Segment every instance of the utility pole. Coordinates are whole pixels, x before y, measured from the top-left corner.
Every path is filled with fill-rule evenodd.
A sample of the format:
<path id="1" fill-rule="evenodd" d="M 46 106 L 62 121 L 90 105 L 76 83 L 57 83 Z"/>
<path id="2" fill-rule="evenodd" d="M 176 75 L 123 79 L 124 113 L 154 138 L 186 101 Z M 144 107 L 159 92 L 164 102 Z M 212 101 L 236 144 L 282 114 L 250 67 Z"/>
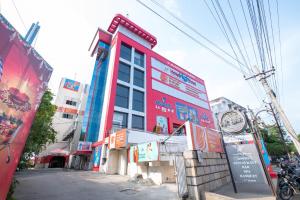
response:
<path id="1" fill-rule="evenodd" d="M 291 138 L 297 150 L 298 154 L 300 154 L 300 144 L 298 140 L 297 135 L 290 122 L 284 112 L 280 104 L 276 98 L 275 94 L 271 88 L 266 80 L 266 78 L 267 78 L 273 74 L 267 74 L 271 72 L 274 73 L 274 68 L 268 71 L 262 72 L 260 72 L 257 66 L 254 66 L 254 68 L 257 74 L 248 78 L 245 79 L 248 80 L 252 78 L 258 78 L 259 82 L 261 83 L 271 102 L 274 107 L 274 108 L 278 113 L 284 125 L 287 130 L 287 133 Z"/>

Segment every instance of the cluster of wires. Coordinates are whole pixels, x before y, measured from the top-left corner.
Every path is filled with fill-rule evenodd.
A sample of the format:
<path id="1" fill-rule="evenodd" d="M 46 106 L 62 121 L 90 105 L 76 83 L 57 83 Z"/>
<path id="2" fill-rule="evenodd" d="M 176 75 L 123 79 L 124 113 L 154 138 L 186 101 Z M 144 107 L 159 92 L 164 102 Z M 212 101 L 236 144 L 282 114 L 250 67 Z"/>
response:
<path id="1" fill-rule="evenodd" d="M 197 44 L 206 49 L 232 67 L 241 72 L 244 77 L 252 76 L 258 73 L 262 73 L 273 70 L 272 74 L 268 79 L 269 84 L 279 99 L 280 93 L 278 83 L 278 77 L 275 75 L 281 73 L 281 81 L 282 79 L 282 67 L 281 44 L 280 34 L 278 0 L 270 2 L 270 0 L 243 0 L 233 2 L 237 8 L 234 8 L 230 0 L 221 1 L 217 0 L 202 0 L 210 13 L 220 32 L 229 46 L 229 50 L 224 49 L 204 35 L 193 26 L 189 24 L 177 16 L 162 4 L 155 0 L 148 0 L 154 5 L 172 17 L 168 19 L 159 12 L 144 2 L 146 1 L 136 0 L 142 5 L 173 27 L 191 39 Z M 254 79 L 250 79 L 248 82 L 255 95 L 260 103 L 265 99 L 265 94 L 258 82 Z M 278 57 L 280 57 L 280 65 L 278 65 Z M 178 26 L 178 21 L 182 25 Z M 190 31 L 185 31 L 187 27 Z"/>

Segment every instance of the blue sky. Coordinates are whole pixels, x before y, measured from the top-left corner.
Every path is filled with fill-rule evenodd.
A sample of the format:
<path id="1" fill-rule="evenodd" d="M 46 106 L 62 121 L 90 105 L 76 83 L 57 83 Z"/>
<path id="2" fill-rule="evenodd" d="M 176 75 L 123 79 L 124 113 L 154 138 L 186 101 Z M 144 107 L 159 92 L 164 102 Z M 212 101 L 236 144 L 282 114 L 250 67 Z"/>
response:
<path id="1" fill-rule="evenodd" d="M 25 1 L 19 0 L 14 0 L 27 29 L 33 22 L 40 21 L 41 29 L 36 42 L 35 47 L 54 69 L 54 72 L 49 85 L 53 92 L 57 91 L 61 77 L 75 78 L 83 83 L 90 83 L 94 59 L 89 56 L 88 48 L 97 27 L 106 29 L 115 14 L 120 13 L 124 15 L 128 14 L 130 19 L 157 37 L 158 43 L 154 50 L 205 80 L 210 100 L 222 95 L 242 105 L 257 109 L 261 108 L 262 101 L 265 97 L 262 92 L 254 94 L 248 84 L 240 73 L 179 32 L 133 0 L 122 1 L 118 0 L 92 0 L 88 1 L 80 0 L 57 0 L 47 1 L 29 0 Z M 279 88 L 284 88 L 284 92 L 280 94 L 281 103 L 297 132 L 300 132 L 300 107 L 298 103 L 300 92 L 298 88 L 300 84 L 299 73 L 300 58 L 298 54 L 300 43 L 299 11 L 300 7 L 300 1 L 288 1 L 278 0 L 279 4 L 283 64 L 282 69 L 278 71 L 279 77 Z M 174 13 L 224 49 L 229 50 L 229 46 L 209 12 L 203 1 L 191 0 L 185 1 L 165 0 L 161 2 Z M 25 35 L 26 30 L 19 17 L 11 0 L 1 0 L 1 13 L 18 29 L 21 34 Z M 243 24 L 239 2 L 231 0 L 232 5 L 244 37 L 246 33 Z M 169 15 L 158 8 L 148 0 L 142 0 L 167 18 L 175 22 Z M 220 2 L 224 5 L 225 14 L 230 14 L 225 0 Z M 273 14 L 275 14 L 275 0 L 271 0 Z M 245 36 L 245 43 L 250 44 Z"/>

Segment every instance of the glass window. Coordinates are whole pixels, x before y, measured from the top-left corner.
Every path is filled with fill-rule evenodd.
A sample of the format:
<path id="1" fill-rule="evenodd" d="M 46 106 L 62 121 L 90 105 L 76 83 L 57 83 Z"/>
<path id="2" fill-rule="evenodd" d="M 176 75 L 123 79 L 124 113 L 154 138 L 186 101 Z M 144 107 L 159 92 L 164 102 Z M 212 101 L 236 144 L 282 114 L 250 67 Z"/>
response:
<path id="1" fill-rule="evenodd" d="M 132 127 L 133 129 L 137 129 L 144 130 L 144 117 L 136 115 L 132 115 Z"/>
<path id="2" fill-rule="evenodd" d="M 63 113 L 62 118 L 69 119 L 73 119 L 73 115 L 71 114 Z"/>
<path id="3" fill-rule="evenodd" d="M 113 119 L 113 126 L 121 128 L 127 128 L 127 121 L 128 115 L 127 113 L 119 112 L 114 112 Z"/>
<path id="4" fill-rule="evenodd" d="M 144 53 L 140 52 L 136 50 L 135 49 L 134 58 L 134 64 L 135 64 L 141 67 L 144 67 Z"/>
<path id="5" fill-rule="evenodd" d="M 77 102 L 70 100 L 66 100 L 66 104 L 69 105 L 76 106 Z"/>
<path id="6" fill-rule="evenodd" d="M 128 45 L 122 42 L 121 44 L 121 48 L 120 57 L 129 61 L 131 61 L 131 47 Z"/>
<path id="7" fill-rule="evenodd" d="M 136 90 L 133 90 L 133 102 L 132 109 L 137 111 L 144 112 L 144 93 L 140 91 Z"/>
<path id="8" fill-rule="evenodd" d="M 119 85 L 118 83 L 117 87 L 116 96 L 115 105 L 120 107 L 127 108 L 128 108 L 129 98 L 129 88 L 125 86 Z"/>
<path id="9" fill-rule="evenodd" d="M 118 75 L 118 79 L 129 83 L 130 81 L 130 65 L 128 65 L 122 62 L 119 63 Z"/>
<path id="10" fill-rule="evenodd" d="M 136 69 L 134 69 L 134 85 L 144 88 L 144 72 L 140 70 Z"/>

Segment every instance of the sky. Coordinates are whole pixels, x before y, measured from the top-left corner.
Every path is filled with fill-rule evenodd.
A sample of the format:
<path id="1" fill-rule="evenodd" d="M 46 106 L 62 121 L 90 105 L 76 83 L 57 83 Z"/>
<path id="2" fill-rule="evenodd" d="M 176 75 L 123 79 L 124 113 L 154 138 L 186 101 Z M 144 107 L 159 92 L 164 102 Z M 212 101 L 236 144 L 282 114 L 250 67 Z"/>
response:
<path id="1" fill-rule="evenodd" d="M 243 106 L 258 110 L 263 108 L 262 100 L 267 98 L 261 89 L 254 93 L 242 74 L 218 58 L 148 10 L 135 0 L 53 0 L 49 1 L 43 0 L 0 0 L 0 11 L 17 30 L 24 36 L 32 23 L 39 21 L 41 28 L 33 44 L 36 49 L 53 68 L 54 72 L 49 83 L 49 87 L 53 93 L 57 92 L 61 78 L 65 77 L 77 80 L 83 83 L 90 84 L 95 58 L 91 58 L 88 48 L 98 27 L 106 30 L 114 16 L 118 13 L 122 14 L 155 36 L 159 42 L 153 50 L 205 80 L 210 101 L 221 96 L 226 97 Z M 300 57 L 298 51 L 300 44 L 300 12 L 300 1 L 294 0 L 278 0 L 279 6 L 279 11 L 282 58 L 282 66 L 279 60 L 279 42 L 276 47 L 278 84 L 280 101 L 287 115 L 297 132 L 300 133 L 300 108 L 299 104 L 300 94 L 300 80 L 298 76 L 300 72 Z M 206 6 L 205 1 L 189 0 L 183 1 L 177 0 L 161 0 L 160 2 L 178 17 L 186 22 L 219 46 L 232 54 L 230 47 Z M 246 48 L 251 50 L 249 37 L 247 38 L 246 27 L 242 17 L 239 1 L 230 0 L 243 36 Z M 155 5 L 149 0 L 141 0 L 177 25 L 183 27 L 180 23 Z M 274 22 L 274 35 L 278 36 L 276 8 L 274 0 L 270 3 Z M 206 42 L 188 29 L 182 28 L 203 43 Z M 229 6 L 224 4 L 225 1 L 220 1 L 224 6 L 224 12 L 230 16 Z M 234 21 L 229 17 L 229 21 L 234 28 Z M 253 65 L 254 57 L 248 54 Z M 19 10 L 20 18 L 15 7 Z"/>

